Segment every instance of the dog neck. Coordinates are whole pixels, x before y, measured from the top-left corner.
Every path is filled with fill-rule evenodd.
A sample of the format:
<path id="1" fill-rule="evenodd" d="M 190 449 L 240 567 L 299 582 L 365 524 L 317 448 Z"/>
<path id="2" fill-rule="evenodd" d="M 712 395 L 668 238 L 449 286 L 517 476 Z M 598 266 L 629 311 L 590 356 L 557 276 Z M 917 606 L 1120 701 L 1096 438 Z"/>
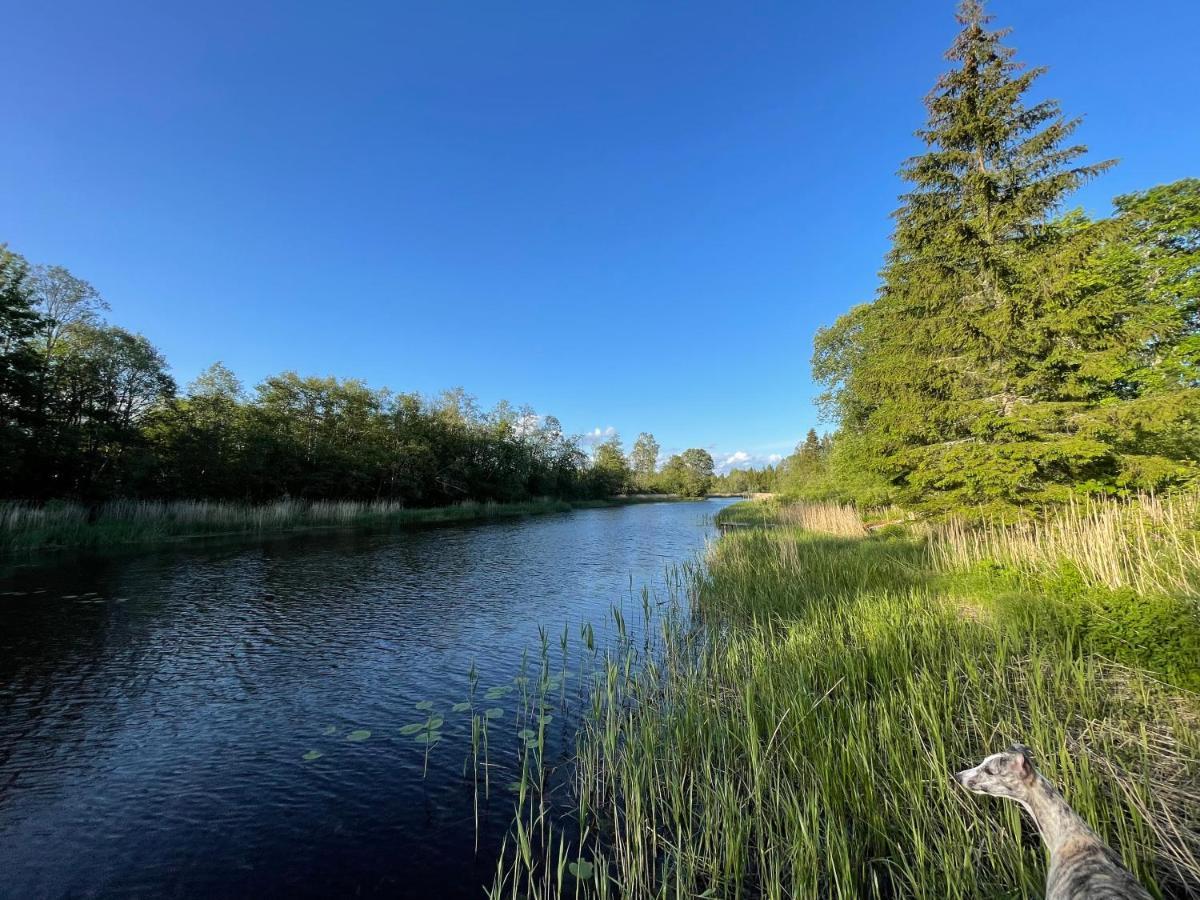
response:
<path id="1" fill-rule="evenodd" d="M 1069 805 L 1058 790 L 1039 773 L 1025 797 L 1019 800 L 1032 817 L 1051 855 L 1055 855 L 1070 839 L 1082 837 L 1095 839 L 1095 835 L 1083 820 Z"/>

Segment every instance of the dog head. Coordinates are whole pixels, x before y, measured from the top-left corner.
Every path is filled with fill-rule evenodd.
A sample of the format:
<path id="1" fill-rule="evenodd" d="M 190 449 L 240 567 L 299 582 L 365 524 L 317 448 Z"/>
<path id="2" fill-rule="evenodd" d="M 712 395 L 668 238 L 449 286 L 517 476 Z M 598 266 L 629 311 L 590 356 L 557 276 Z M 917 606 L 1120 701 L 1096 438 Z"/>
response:
<path id="1" fill-rule="evenodd" d="M 1008 750 L 989 756 L 973 768 L 957 772 L 953 777 L 964 788 L 975 793 L 996 796 L 1022 801 L 1036 782 L 1037 774 L 1030 750 L 1023 745 L 1014 743 Z"/>

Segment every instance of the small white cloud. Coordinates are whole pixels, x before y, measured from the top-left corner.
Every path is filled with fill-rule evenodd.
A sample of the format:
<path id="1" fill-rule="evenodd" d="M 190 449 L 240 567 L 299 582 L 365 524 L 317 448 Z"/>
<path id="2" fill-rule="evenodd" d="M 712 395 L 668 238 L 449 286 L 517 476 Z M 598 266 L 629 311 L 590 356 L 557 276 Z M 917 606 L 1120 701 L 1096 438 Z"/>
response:
<path id="1" fill-rule="evenodd" d="M 725 474 L 738 468 L 747 468 L 752 458 L 748 452 L 743 450 L 738 450 L 731 454 L 726 455 L 724 459 L 714 467 L 718 474 Z"/>
<path id="2" fill-rule="evenodd" d="M 594 447 L 607 438 L 616 434 L 616 428 L 610 425 L 604 428 L 597 427 L 590 431 L 583 434 L 580 440 L 581 444 L 588 447 Z"/>
<path id="3" fill-rule="evenodd" d="M 743 470 L 759 468 L 776 464 L 784 458 L 776 452 L 768 455 L 760 454 L 754 454 L 744 450 L 739 450 L 725 456 L 715 467 L 715 471 L 719 474 L 727 474 L 735 470 Z"/>

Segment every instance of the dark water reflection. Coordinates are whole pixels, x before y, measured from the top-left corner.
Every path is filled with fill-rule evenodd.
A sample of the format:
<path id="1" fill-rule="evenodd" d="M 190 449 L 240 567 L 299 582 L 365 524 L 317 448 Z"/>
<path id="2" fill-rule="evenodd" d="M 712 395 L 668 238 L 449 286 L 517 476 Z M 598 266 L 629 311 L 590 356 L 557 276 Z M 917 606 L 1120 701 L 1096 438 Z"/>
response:
<path id="1" fill-rule="evenodd" d="M 314 534 L 247 544 L 195 546 L 135 555 L 81 558 L 11 569 L 0 578 L 0 895 L 16 897 L 105 896 L 350 896 L 477 897 L 494 872 L 496 848 L 511 819 L 513 800 L 500 789 L 481 809 L 481 839 L 476 853 L 473 777 L 464 776 L 470 716 L 449 711 L 467 692 L 467 673 L 474 662 L 481 689 L 513 682 L 524 649 L 538 653 L 539 625 L 547 627 L 557 655 L 558 635 L 604 619 L 609 608 L 647 585 L 661 595 L 667 566 L 695 555 L 711 532 L 707 522 L 723 501 L 603 509 L 512 521 L 377 534 Z M 398 729 L 423 717 L 413 706 L 430 699 L 447 723 L 423 779 L 424 749 Z M 492 753 L 501 762 L 517 753 L 511 696 Z M 547 753 L 565 754 L 573 742 L 570 711 L 552 724 Z M 362 743 L 344 739 L 356 728 L 372 731 Z M 301 758 L 311 749 L 325 754 L 310 763 Z"/>

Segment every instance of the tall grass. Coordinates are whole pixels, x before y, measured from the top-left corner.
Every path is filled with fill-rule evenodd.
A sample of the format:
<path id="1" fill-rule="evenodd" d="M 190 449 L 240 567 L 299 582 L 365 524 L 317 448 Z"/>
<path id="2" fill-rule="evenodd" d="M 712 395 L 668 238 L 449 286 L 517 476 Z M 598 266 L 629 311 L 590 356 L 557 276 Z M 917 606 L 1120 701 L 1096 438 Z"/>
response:
<path id="1" fill-rule="evenodd" d="M 1064 506 L 1031 521 L 1009 525 L 970 526 L 961 520 L 951 520 L 932 529 L 932 544 L 938 564 L 947 569 L 965 568 L 989 560 L 1031 574 L 1043 574 L 1059 567 L 1064 561 L 1075 565 L 1085 578 L 1111 588 L 1130 587 L 1141 593 L 1200 593 L 1200 494 L 1190 493 L 1163 498 L 1144 496 L 1128 500 L 1083 501 Z"/>
<path id="2" fill-rule="evenodd" d="M 1016 739 L 1034 747 L 1043 771 L 1158 897 L 1195 896 L 1200 880 L 1200 699 L 1145 672 L 1092 653 L 1053 630 L 1027 628 L 1021 618 L 995 614 L 988 598 L 946 589 L 935 545 L 920 537 L 848 538 L 781 526 L 734 531 L 714 546 L 707 564 L 684 585 L 700 624 L 664 626 L 659 652 L 631 661 L 627 655 L 611 659 L 578 745 L 574 822 L 555 839 L 521 845 L 503 861 L 491 896 L 988 898 L 1042 895 L 1045 859 L 1035 832 L 1014 804 L 967 795 L 949 776 Z M 521 811 L 526 835 L 534 818 L 545 827 L 545 805 L 533 804 Z M 563 860 L 588 860 L 578 877 L 563 879 Z"/>
<path id="3" fill-rule="evenodd" d="M 927 539 L 934 567 L 947 572 L 965 571 L 984 563 L 993 563 L 1030 576 L 1044 576 L 1060 571 L 1065 563 L 1075 569 L 1086 582 L 1114 589 L 1130 588 L 1139 593 L 1200 595 L 1200 492 L 1161 496 L 1144 495 L 1127 499 L 1080 500 L 1049 510 L 1038 517 L 1014 523 L 983 521 L 958 517 L 924 524 L 906 520 L 898 509 L 867 511 L 865 515 L 852 506 L 820 502 L 736 504 L 723 510 L 718 520 L 738 524 L 784 524 L 812 532 L 849 537 L 866 535 L 870 529 L 866 520 L 903 524 L 904 530 Z"/>
<path id="4" fill-rule="evenodd" d="M 831 503 L 781 503 L 768 497 L 767 499 L 737 503 L 724 508 L 716 516 L 717 524 L 725 526 L 770 526 L 785 525 L 822 533 L 850 537 L 862 537 L 868 533 L 867 526 L 854 506 Z"/>
<path id="5" fill-rule="evenodd" d="M 568 501 L 541 499 L 518 503 L 468 502 L 434 508 L 413 508 L 394 501 L 308 501 L 286 499 L 264 504 L 249 504 L 219 501 L 114 501 L 92 509 L 73 503 L 53 503 L 43 506 L 19 503 L 0 504 L 0 552 L 117 545 L 214 534 L 267 533 L 309 528 L 384 525 L 475 520 L 568 511 L 572 509 L 639 501 L 640 497 L 608 501 Z"/>

